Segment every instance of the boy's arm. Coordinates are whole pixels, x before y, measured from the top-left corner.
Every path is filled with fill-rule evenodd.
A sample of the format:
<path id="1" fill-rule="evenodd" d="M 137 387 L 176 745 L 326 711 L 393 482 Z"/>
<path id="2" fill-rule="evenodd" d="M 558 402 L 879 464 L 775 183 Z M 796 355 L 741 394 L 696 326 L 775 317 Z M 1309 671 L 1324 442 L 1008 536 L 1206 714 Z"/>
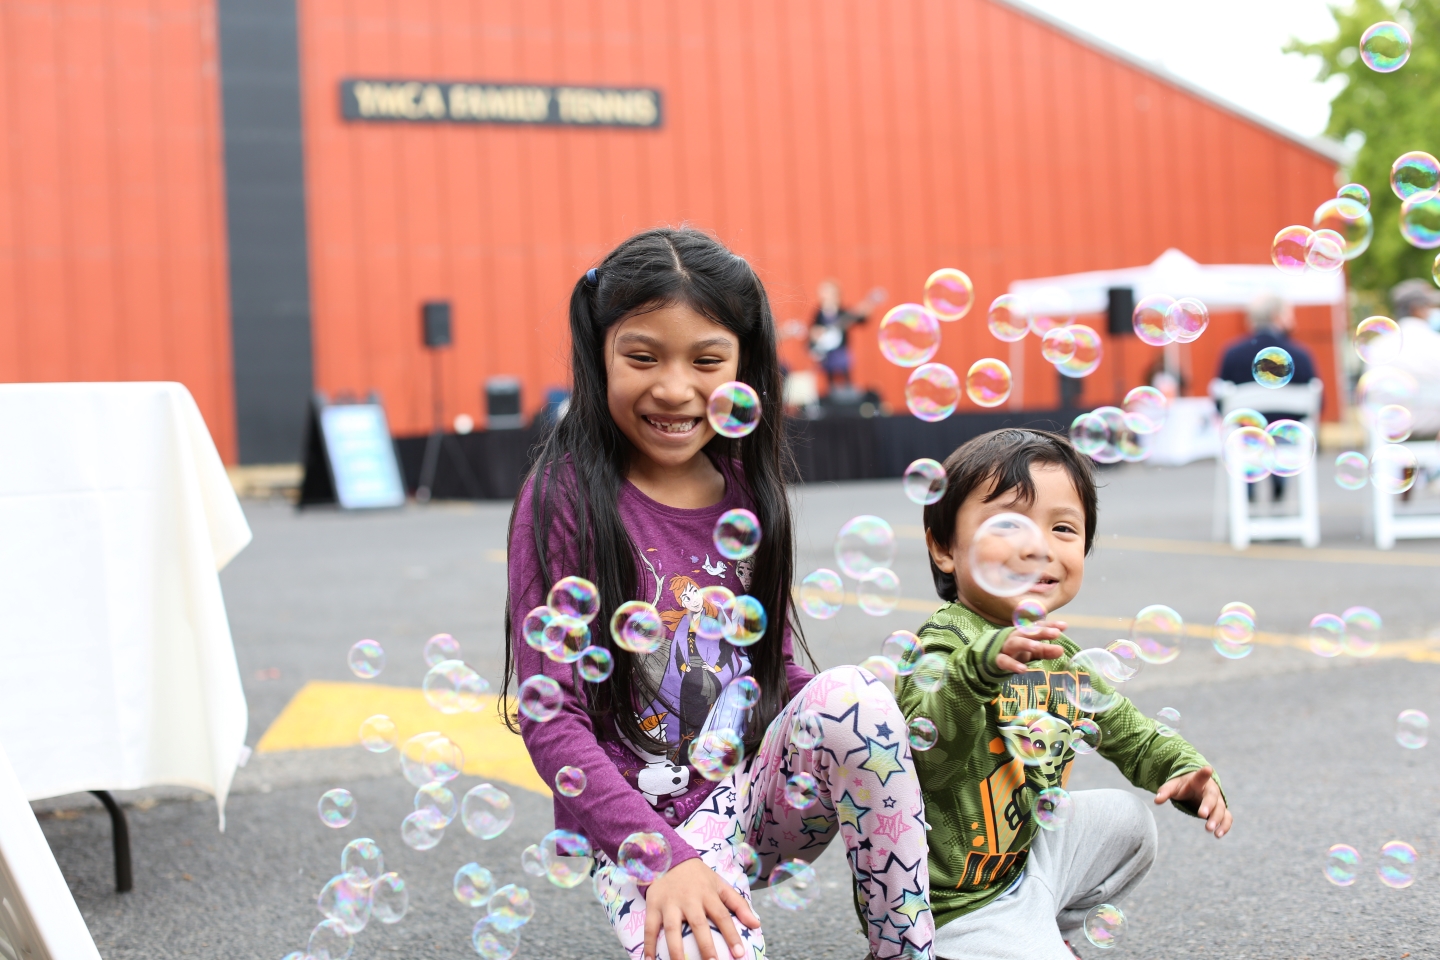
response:
<path id="1" fill-rule="evenodd" d="M 1094 717 L 1102 732 L 1099 754 L 1113 763 L 1132 784 L 1153 793 L 1157 793 L 1166 782 L 1208 766 L 1207 762 L 1195 747 L 1178 735 L 1165 737 L 1158 734 L 1156 722 L 1146 716 L 1127 698 L 1121 697 L 1117 706 Z M 1193 805 L 1176 800 L 1172 804 L 1191 816 L 1199 815 Z M 1215 785 L 1223 787 L 1216 775 Z"/>

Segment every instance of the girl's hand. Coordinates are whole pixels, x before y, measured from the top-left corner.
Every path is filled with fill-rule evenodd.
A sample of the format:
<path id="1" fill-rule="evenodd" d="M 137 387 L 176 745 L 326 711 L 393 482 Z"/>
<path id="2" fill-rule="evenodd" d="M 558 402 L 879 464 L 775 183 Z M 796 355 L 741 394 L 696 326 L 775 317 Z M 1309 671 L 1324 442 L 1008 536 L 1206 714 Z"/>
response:
<path id="1" fill-rule="evenodd" d="M 658 937 L 663 927 L 670 957 L 676 960 L 685 956 L 682 937 L 682 923 L 689 922 L 700 956 L 706 960 L 720 960 L 709 928 L 712 920 L 729 946 L 731 956 L 741 959 L 746 953 L 732 921 L 732 914 L 751 929 L 758 929 L 760 921 L 745 898 L 697 857 L 675 866 L 650 884 L 645 894 L 646 910 L 644 960 L 655 960 Z"/>
<path id="2" fill-rule="evenodd" d="M 1067 622 L 1044 620 L 1027 627 L 1023 633 L 1018 629 L 1009 635 L 996 658 L 997 667 L 1020 675 L 1027 671 L 1026 663 L 1036 660 L 1057 659 L 1066 655 L 1063 647 L 1046 641 L 1059 637 L 1067 627 Z"/>

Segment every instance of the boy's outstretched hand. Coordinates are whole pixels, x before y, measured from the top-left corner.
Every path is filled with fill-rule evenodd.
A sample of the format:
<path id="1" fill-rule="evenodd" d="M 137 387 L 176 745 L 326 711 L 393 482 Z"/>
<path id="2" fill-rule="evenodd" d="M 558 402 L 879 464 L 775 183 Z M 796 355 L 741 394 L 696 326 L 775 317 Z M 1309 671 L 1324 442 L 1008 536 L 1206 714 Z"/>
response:
<path id="1" fill-rule="evenodd" d="M 996 664 L 1000 669 L 1019 674 L 1026 673 L 1029 661 L 1055 659 L 1065 656 L 1064 648 L 1049 641 L 1061 636 L 1067 625 L 1064 621 L 1043 620 L 1025 628 L 1015 630 L 1008 636 L 996 658 Z"/>
<path id="2" fill-rule="evenodd" d="M 1207 766 L 1203 768 L 1170 780 L 1163 785 L 1155 797 L 1156 805 L 1177 799 L 1195 808 L 1199 817 L 1205 819 L 1206 830 L 1212 832 L 1218 840 L 1229 832 L 1233 819 L 1218 785 L 1213 778 L 1213 767 Z"/>

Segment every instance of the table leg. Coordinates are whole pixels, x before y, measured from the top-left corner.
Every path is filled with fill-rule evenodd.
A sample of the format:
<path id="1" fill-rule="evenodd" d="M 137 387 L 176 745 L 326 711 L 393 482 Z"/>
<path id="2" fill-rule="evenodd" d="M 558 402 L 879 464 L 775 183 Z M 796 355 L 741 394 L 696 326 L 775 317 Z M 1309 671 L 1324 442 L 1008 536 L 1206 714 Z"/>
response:
<path id="1" fill-rule="evenodd" d="M 105 806 L 111 818 L 115 864 L 116 892 L 123 893 L 131 891 L 133 887 L 133 879 L 130 844 L 127 819 L 123 810 L 108 791 L 90 791 Z"/>

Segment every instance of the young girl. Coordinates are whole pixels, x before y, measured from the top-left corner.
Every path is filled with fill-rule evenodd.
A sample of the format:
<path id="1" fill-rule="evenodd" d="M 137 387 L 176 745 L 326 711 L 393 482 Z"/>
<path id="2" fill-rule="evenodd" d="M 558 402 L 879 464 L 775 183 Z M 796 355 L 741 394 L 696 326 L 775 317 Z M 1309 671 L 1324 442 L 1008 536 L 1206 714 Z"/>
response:
<path id="1" fill-rule="evenodd" d="M 632 958 L 761 958 L 765 947 L 739 852 L 741 842 L 758 852 L 762 879 L 784 859 L 813 860 L 838 834 L 855 878 L 855 900 L 874 958 L 928 957 L 934 927 L 928 908 L 925 826 L 904 720 L 884 684 L 855 666 L 812 675 L 794 662 L 792 522 L 784 483 L 785 451 L 774 323 L 761 282 L 750 266 L 711 237 L 693 230 L 658 229 L 630 237 L 576 283 L 570 302 L 573 391 L 569 409 L 547 437 L 511 517 L 507 611 L 507 688 L 542 672 L 561 684 L 563 707 L 549 721 L 517 720 L 535 767 L 550 782 L 566 764 L 584 769 L 589 782 L 577 797 L 555 796 L 555 825 L 588 836 L 601 867 L 614 862 L 620 845 L 634 832 L 658 832 L 670 845 L 672 867 L 643 888 L 625 873 L 605 870 L 596 883 L 621 944 Z M 700 656 L 681 675 L 708 669 L 718 682 L 667 684 L 673 656 L 689 656 L 688 647 L 664 642 L 650 655 L 631 654 L 613 642 L 608 625 L 617 606 L 634 598 L 654 603 L 672 629 L 703 608 L 683 600 L 690 586 L 724 586 L 759 599 L 769 616 L 762 639 L 719 667 Z M 580 575 L 597 584 L 601 603 L 589 639 L 613 655 L 614 671 L 601 683 L 582 682 L 573 666 L 552 660 L 526 643 L 519 626 L 557 579 Z M 688 719 L 709 714 L 725 685 L 745 673 L 761 688 L 744 730 L 745 760 L 717 784 L 689 766 Z M 713 529 L 721 514 L 741 506 L 756 513 L 764 535 L 747 571 L 748 591 L 726 563 L 711 563 Z M 736 379 L 755 387 L 765 411 L 755 431 L 738 441 L 718 436 L 705 415 L 714 388 Z M 799 810 L 785 802 L 786 780 L 800 772 L 815 777 L 817 802 Z M 806 749 L 792 742 L 796 714 L 813 711 L 824 740 Z M 839 904 L 822 901 L 811 909 L 836 910 Z"/>

